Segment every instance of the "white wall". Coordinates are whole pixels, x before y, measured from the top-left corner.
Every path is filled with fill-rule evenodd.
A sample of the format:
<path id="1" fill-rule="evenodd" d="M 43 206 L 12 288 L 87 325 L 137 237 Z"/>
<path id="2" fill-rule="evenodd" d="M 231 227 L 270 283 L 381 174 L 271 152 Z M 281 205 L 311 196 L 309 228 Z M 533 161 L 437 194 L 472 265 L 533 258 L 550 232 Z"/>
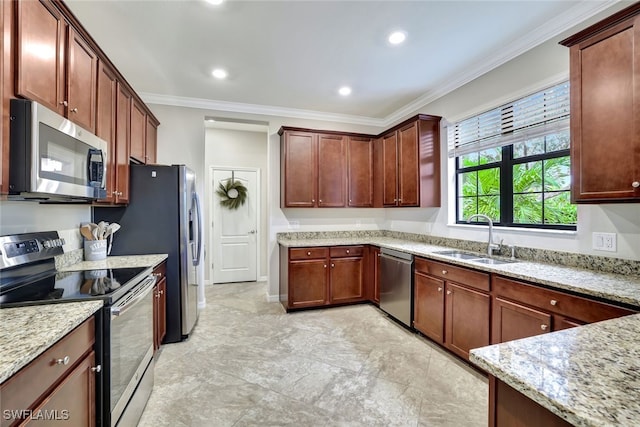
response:
<path id="1" fill-rule="evenodd" d="M 205 160 L 206 176 L 205 195 L 206 217 L 210 220 L 205 222 L 205 233 L 209 243 L 211 238 L 210 218 L 211 194 L 215 189 L 212 185 L 211 167 L 217 166 L 233 168 L 256 168 L 260 170 L 260 232 L 258 239 L 260 258 L 258 265 L 258 277 L 266 277 L 268 261 L 268 223 L 267 196 L 268 182 L 267 178 L 268 160 L 268 152 L 267 148 L 268 138 L 267 132 L 208 128 L 205 131 Z M 206 267 L 205 276 L 207 280 L 211 282 L 210 268 Z M 208 256 L 205 265 L 210 266 L 211 262 Z"/>

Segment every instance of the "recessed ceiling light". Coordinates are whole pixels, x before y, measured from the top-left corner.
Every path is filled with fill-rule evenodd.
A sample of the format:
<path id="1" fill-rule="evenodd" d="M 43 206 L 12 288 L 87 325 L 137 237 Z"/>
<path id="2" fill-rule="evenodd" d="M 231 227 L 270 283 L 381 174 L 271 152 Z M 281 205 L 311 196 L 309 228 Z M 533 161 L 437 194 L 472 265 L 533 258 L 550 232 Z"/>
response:
<path id="1" fill-rule="evenodd" d="M 224 79 L 227 77 L 228 73 L 224 69 L 217 68 L 212 71 L 213 78 L 214 77 L 218 79 Z"/>
<path id="2" fill-rule="evenodd" d="M 391 33 L 388 37 L 389 44 L 390 43 L 395 45 L 400 44 L 405 41 L 406 37 L 406 33 L 402 31 L 396 31 Z"/>
<path id="3" fill-rule="evenodd" d="M 223 0 L 206 0 L 206 2 L 211 4 L 214 5 L 219 5 L 223 3 L 225 1 Z"/>
<path id="4" fill-rule="evenodd" d="M 343 96 L 347 96 L 351 94 L 352 91 L 350 87 L 346 86 L 344 86 L 340 88 L 338 92 L 339 92 L 339 94 Z"/>

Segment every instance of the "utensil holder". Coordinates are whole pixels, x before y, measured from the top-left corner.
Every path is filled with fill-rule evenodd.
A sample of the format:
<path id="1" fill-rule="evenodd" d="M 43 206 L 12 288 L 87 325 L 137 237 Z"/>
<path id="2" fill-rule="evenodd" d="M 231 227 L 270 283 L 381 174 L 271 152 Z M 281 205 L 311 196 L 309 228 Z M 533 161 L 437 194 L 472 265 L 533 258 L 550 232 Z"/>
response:
<path id="1" fill-rule="evenodd" d="M 84 240 L 84 257 L 86 261 L 95 261 L 102 260 L 106 259 L 107 255 L 107 240 Z"/>

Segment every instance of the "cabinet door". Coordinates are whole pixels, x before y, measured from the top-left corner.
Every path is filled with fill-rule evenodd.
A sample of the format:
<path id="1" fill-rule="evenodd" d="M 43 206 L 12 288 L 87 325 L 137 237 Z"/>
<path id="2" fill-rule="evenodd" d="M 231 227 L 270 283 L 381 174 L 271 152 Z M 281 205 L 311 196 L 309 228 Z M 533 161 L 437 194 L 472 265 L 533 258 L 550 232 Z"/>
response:
<path id="1" fill-rule="evenodd" d="M 126 203 L 129 199 L 129 169 L 130 147 L 130 122 L 131 94 L 122 84 L 118 83 L 117 88 L 116 128 L 116 191 L 116 203 Z"/>
<path id="2" fill-rule="evenodd" d="M 363 269 L 363 257 L 351 258 L 331 259 L 330 270 L 330 303 L 337 303 L 353 301 L 360 301 L 364 300 Z"/>
<path id="3" fill-rule="evenodd" d="M 383 196 L 383 206 L 396 206 L 398 197 L 397 188 L 397 169 L 398 165 L 397 148 L 397 140 L 396 131 L 382 138 L 382 156 Z"/>
<path id="4" fill-rule="evenodd" d="M 35 418 L 28 421 L 25 425 L 34 426 L 54 426 L 58 425 L 65 426 L 71 424 L 91 427 L 96 425 L 95 403 L 96 399 L 96 386 L 95 377 L 96 373 L 91 369 L 95 367 L 95 352 L 92 351 L 88 356 L 83 359 L 77 367 L 66 376 L 63 380 L 44 400 L 33 412 L 40 413 L 54 414 L 57 418 L 53 420 Z"/>
<path id="5" fill-rule="evenodd" d="M 145 147 L 147 159 L 147 164 L 153 164 L 157 163 L 157 128 L 158 124 L 151 116 L 147 116 L 146 125 L 146 133 L 145 131 L 146 139 L 146 147 Z"/>
<path id="6" fill-rule="evenodd" d="M 370 259 L 372 265 L 371 269 L 372 273 L 372 294 L 371 298 L 373 302 L 379 305 L 380 301 L 380 248 L 376 247 L 372 247 L 370 252 L 371 254 L 371 261 Z"/>
<path id="7" fill-rule="evenodd" d="M 318 137 L 317 147 L 318 189 L 318 207 L 344 207 L 346 196 L 346 137 L 339 135 L 324 135 L 320 134 Z"/>
<path id="8" fill-rule="evenodd" d="M 398 206 L 419 206 L 420 202 L 419 197 L 420 192 L 419 159 L 418 130 L 418 124 L 415 122 L 402 128 L 397 132 L 398 136 Z"/>
<path id="9" fill-rule="evenodd" d="M 157 344 L 159 348 L 164 338 L 166 334 L 167 327 L 166 326 L 166 278 L 163 278 L 158 284 L 158 291 L 159 295 L 158 300 L 158 329 Z"/>
<path id="10" fill-rule="evenodd" d="M 130 157 L 135 160 L 141 163 L 146 163 L 146 152 L 145 148 L 146 144 L 145 134 L 146 126 L 146 113 L 143 107 L 136 99 L 132 97 L 130 117 L 131 122 L 130 127 Z"/>
<path id="11" fill-rule="evenodd" d="M 316 135 L 309 132 L 290 132 L 288 131 L 284 133 L 283 147 L 281 155 L 283 164 L 282 177 L 283 186 L 281 194 L 284 203 L 282 207 L 313 207 L 316 205 L 317 183 L 317 164 Z"/>
<path id="12" fill-rule="evenodd" d="M 470 349 L 489 345 L 490 303 L 489 295 L 460 286 L 447 281 L 446 288 L 445 346 L 467 360 Z"/>
<path id="13" fill-rule="evenodd" d="M 374 151 L 373 139 L 369 138 L 349 137 L 348 142 L 348 206 L 353 207 L 373 207 L 373 149 Z"/>
<path id="14" fill-rule="evenodd" d="M 594 37 L 572 47 L 570 51 L 571 85 L 571 146 L 572 198 L 574 202 L 587 201 L 628 200 L 640 198 L 640 74 L 640 15 L 620 24 Z"/>
<path id="15" fill-rule="evenodd" d="M 11 40 L 12 18 L 10 20 L 13 2 L 0 2 L 0 44 L 1 48 L 0 55 L 0 194 L 4 194 L 8 193 L 8 178 L 9 156 L 8 150 L 9 146 L 8 135 L 8 127 L 9 123 L 8 110 L 9 94 L 13 92 L 13 80 L 11 76 L 11 68 L 5 69 L 12 60 L 12 56 L 13 52 L 11 48 L 5 47 L 5 43 L 9 43 Z"/>
<path id="16" fill-rule="evenodd" d="M 117 149 L 116 148 L 116 115 L 117 93 L 117 82 L 115 74 L 107 65 L 100 61 L 98 65 L 97 90 L 96 121 L 96 135 L 108 142 L 107 189 L 106 187 L 107 197 L 102 201 L 111 202 L 115 202 L 116 184 L 116 175 L 117 171 L 116 164 Z"/>
<path id="17" fill-rule="evenodd" d="M 40 103 L 62 115 L 65 113 L 64 108 L 64 40 L 66 32 L 66 24 L 61 13 L 57 9 L 49 0 L 17 2 L 17 81 L 16 94 Z"/>
<path id="18" fill-rule="evenodd" d="M 95 132 L 96 110 L 96 86 L 98 59 L 96 53 L 92 50 L 88 44 L 72 27 L 68 27 L 68 41 L 66 85 L 67 89 L 67 117 L 72 121 L 93 133 Z"/>
<path id="19" fill-rule="evenodd" d="M 544 312 L 513 302 L 499 298 L 495 298 L 493 302 L 492 337 L 492 344 L 500 343 L 550 332 L 551 330 L 551 314 Z"/>
<path id="20" fill-rule="evenodd" d="M 294 308 L 317 306 L 325 305 L 327 300 L 327 285 L 328 283 L 327 262 L 326 258 L 321 260 L 297 261 L 289 263 L 289 307 Z"/>
<path id="21" fill-rule="evenodd" d="M 444 281 L 418 273 L 414 274 L 414 328 L 421 332 L 438 343 L 443 343 L 444 339 L 444 289 L 445 285 Z"/>

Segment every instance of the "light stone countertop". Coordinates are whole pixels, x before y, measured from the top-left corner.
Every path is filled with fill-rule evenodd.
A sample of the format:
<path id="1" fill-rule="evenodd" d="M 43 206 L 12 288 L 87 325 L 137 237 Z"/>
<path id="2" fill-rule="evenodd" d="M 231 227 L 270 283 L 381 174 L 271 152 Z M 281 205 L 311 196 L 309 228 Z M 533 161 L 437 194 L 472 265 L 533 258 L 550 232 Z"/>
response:
<path id="1" fill-rule="evenodd" d="M 640 307 L 640 276 L 607 273 L 553 264 L 522 261 L 507 264 L 493 265 L 482 264 L 467 260 L 458 259 L 433 252 L 456 249 L 451 247 L 437 246 L 424 243 L 388 237 L 342 237 L 324 239 L 277 239 L 280 245 L 286 247 L 302 247 L 368 244 L 397 250 L 428 258 L 492 273 L 496 273 L 508 277 L 524 280 L 562 290 L 566 290 L 585 295 L 622 303 L 636 307 Z"/>
<path id="2" fill-rule="evenodd" d="M 64 267 L 58 269 L 58 271 L 77 271 L 99 269 L 119 268 L 142 267 L 153 267 L 159 264 L 168 258 L 168 254 L 151 254 L 149 255 L 111 256 L 102 261 L 83 261 Z"/>
<path id="3" fill-rule="evenodd" d="M 471 350 L 469 358 L 472 362 L 547 409 L 576 426 L 637 426 L 640 419 L 640 346 L 638 342 L 640 335 L 640 314 L 637 314 L 565 330 Z"/>
<path id="4" fill-rule="evenodd" d="M 92 315 L 103 306 L 103 301 L 89 301 L 52 304 L 0 309 L 0 383 L 2 383 L 33 360 Z"/>

